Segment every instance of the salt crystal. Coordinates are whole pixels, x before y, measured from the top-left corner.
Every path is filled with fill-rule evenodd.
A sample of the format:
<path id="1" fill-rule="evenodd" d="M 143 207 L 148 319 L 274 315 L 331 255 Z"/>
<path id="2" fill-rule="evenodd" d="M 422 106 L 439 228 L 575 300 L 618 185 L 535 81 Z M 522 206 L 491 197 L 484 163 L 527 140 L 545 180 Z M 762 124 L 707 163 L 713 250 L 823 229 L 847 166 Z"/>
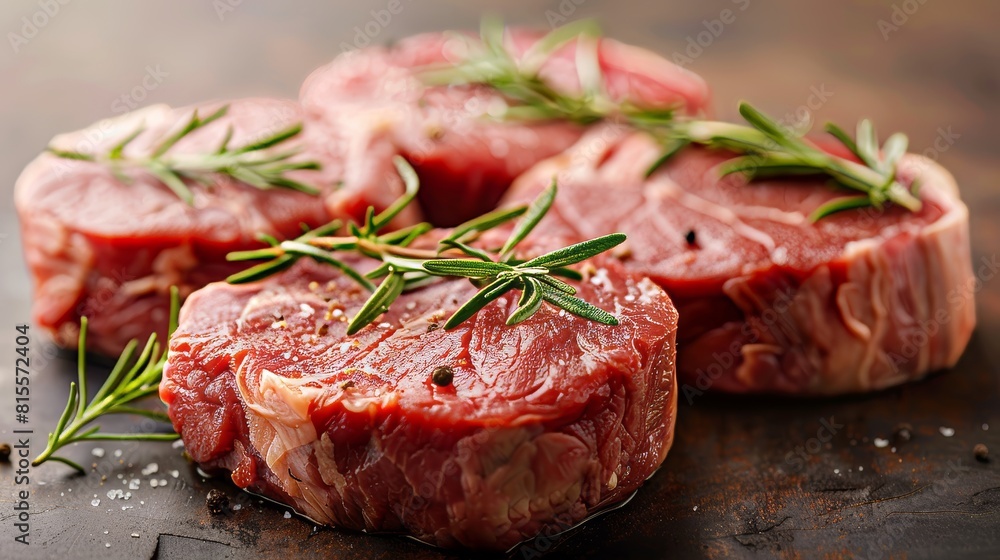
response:
<path id="1" fill-rule="evenodd" d="M 838 469 L 834 469 L 834 474 L 838 474 L 838 475 L 840 474 L 840 470 Z"/>
<path id="2" fill-rule="evenodd" d="M 699 506 L 695 505 L 694 507 L 693 505 L 693 511 L 697 511 Z"/>
<path id="3" fill-rule="evenodd" d="M 405 308 L 412 311 L 416 307 L 416 303 L 413 301 L 411 301 L 406 304 Z"/>
<path id="4" fill-rule="evenodd" d="M 945 437 L 951 437 L 955 434 L 955 430 L 953 428 L 945 427 L 941 426 L 943 427 L 939 427 L 939 430 L 941 434 Z"/>
<path id="5" fill-rule="evenodd" d="M 864 470 L 863 466 L 859 466 L 858 468 L 859 472 L 863 471 Z"/>
<path id="6" fill-rule="evenodd" d="M 875 437 L 874 441 L 874 445 L 878 448 L 883 448 L 888 446 L 889 445 L 889 441 L 885 439 Z"/>
<path id="7" fill-rule="evenodd" d="M 158 472 L 158 463 L 151 463 L 141 470 L 142 475 L 147 476 L 154 473 Z"/>
<path id="8" fill-rule="evenodd" d="M 151 479 L 149 482 L 151 487 L 153 487 L 154 488 L 158 486 L 158 480 L 154 479 Z"/>
<path id="9" fill-rule="evenodd" d="M 113 454 L 115 458 L 120 458 L 122 455 L 122 450 L 120 449 L 116 449 Z"/>
<path id="10" fill-rule="evenodd" d="M 344 311 L 340 309 L 336 309 L 331 313 L 331 317 L 338 318 L 344 315 Z"/>
<path id="11" fill-rule="evenodd" d="M 238 511 L 242 509 L 242 505 L 240 504 L 236 504 L 232 506 L 232 508 L 234 511 Z"/>
<path id="12" fill-rule="evenodd" d="M 160 479 L 159 481 L 159 485 L 162 487 L 166 487 L 167 485 L 167 480 L 165 479 Z"/>
<path id="13" fill-rule="evenodd" d="M 889 450 L 893 453 L 896 453 L 896 447 L 894 446 Z"/>
<path id="14" fill-rule="evenodd" d="M 383 322 L 378 325 L 379 328 L 387 329 L 391 327 L 391 324 L 386 322 Z"/>
<path id="15" fill-rule="evenodd" d="M 141 536 L 137 533 L 131 533 L 131 537 L 134 538 L 138 538 Z"/>
<path id="16" fill-rule="evenodd" d="M 179 471 L 177 470 L 172 470 L 168 473 L 175 479 L 179 477 Z"/>
<path id="17" fill-rule="evenodd" d="M 342 354 L 351 348 L 351 343 L 349 342 L 344 342 L 339 346 L 339 350 Z"/>
<path id="18" fill-rule="evenodd" d="M 306 317 L 313 315 L 315 313 L 315 309 L 305 303 L 301 303 L 300 308 L 301 314 Z"/>
<path id="19" fill-rule="evenodd" d="M 100 499 L 99 499 L 96 498 L 91 501 L 91 505 L 94 507 L 96 507 L 100 505 Z"/>
<path id="20" fill-rule="evenodd" d="M 282 357 L 286 360 L 290 359 L 291 358 L 291 354 L 290 352 L 286 352 L 282 354 Z"/>
<path id="21" fill-rule="evenodd" d="M 105 456 L 105 450 L 102 448 L 98 447 L 91 450 L 91 453 L 94 457 L 101 458 Z"/>
<path id="22" fill-rule="evenodd" d="M 635 296 L 631 294 L 629 294 L 625 296 L 624 299 L 626 302 L 634 302 L 635 300 Z"/>
<path id="23" fill-rule="evenodd" d="M 179 439 L 172 443 L 172 448 L 175 449 L 179 449 L 184 447 L 184 443 L 183 440 Z"/>
<path id="24" fill-rule="evenodd" d="M 982 426 L 982 430 L 984 431 L 988 431 L 989 427 L 990 426 L 986 423 L 983 423 Z"/>
<path id="25" fill-rule="evenodd" d="M 108 532 L 110 531 L 106 530 L 102 533 L 106 535 L 110 533 Z"/>
<path id="26" fill-rule="evenodd" d="M 284 518 L 286 519 L 290 519 L 292 516 L 293 515 L 289 512 L 288 511 L 284 512 Z"/>
<path id="27" fill-rule="evenodd" d="M 110 548 L 111 546 L 111 544 L 110 543 L 106 543 L 105 546 L 106 548 Z"/>
<path id="28" fill-rule="evenodd" d="M 566 364 L 565 360 L 559 358 L 558 363 L 561 366 L 565 366 Z"/>
<path id="29" fill-rule="evenodd" d="M 138 479 L 132 479 L 129 483 L 128 489 L 132 490 L 138 490 L 140 487 L 141 481 Z"/>

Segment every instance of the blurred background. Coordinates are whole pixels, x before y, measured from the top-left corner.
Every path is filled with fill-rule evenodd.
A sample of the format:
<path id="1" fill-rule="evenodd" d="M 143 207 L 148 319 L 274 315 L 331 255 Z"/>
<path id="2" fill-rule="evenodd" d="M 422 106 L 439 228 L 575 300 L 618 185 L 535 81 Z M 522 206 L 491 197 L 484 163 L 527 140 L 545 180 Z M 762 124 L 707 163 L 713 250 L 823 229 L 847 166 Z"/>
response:
<path id="1" fill-rule="evenodd" d="M 650 0 L 514 0 L 492 3 L 470 0 L 377 0 L 326 2 L 242 0 L 119 2 L 100 0 L 5 0 L 0 6 L 0 76 L 0 260 L 0 306 L 7 321 L 0 331 L 29 320 L 30 287 L 21 255 L 11 191 L 18 174 L 52 136 L 143 105 L 161 102 L 179 106 L 205 100 L 257 95 L 295 97 L 305 75 L 341 52 L 423 31 L 477 27 L 483 13 L 500 14 L 508 22 L 548 28 L 582 18 L 596 18 L 607 35 L 651 49 L 705 77 L 714 90 L 716 117 L 735 120 L 737 102 L 744 98 L 783 120 L 835 121 L 851 129 L 859 118 L 872 117 L 883 136 L 896 130 L 909 134 L 912 150 L 937 160 L 956 175 L 972 214 L 974 262 L 996 253 L 1000 238 L 1000 167 L 997 163 L 1000 122 L 1000 2 L 985 0 L 712 0 L 661 2 Z M 968 557 L 1000 553 L 1000 481 L 996 461 L 938 493 L 936 483 L 952 479 L 954 456 L 974 465 L 969 452 L 982 422 L 998 414 L 1000 346 L 1000 283 L 993 282 L 978 295 L 980 327 L 960 367 L 922 383 L 871 396 L 827 402 L 744 403 L 709 399 L 682 408 L 677 442 L 663 469 L 624 511 L 608 515 L 555 550 L 564 557 L 629 557 L 668 554 L 720 557 L 818 556 L 931 557 L 961 548 Z M 403 541 L 324 531 L 318 537 L 308 522 L 268 532 L 282 512 L 263 508 L 250 524 L 187 517 L 203 509 L 203 488 L 155 503 L 127 517 L 109 518 L 87 504 L 60 499 L 57 484 L 70 484 L 87 493 L 90 479 L 66 482 L 58 468 L 40 471 L 50 486 L 39 488 L 38 508 L 65 501 L 70 511 L 53 513 L 39 539 L 52 545 L 20 552 L 19 558 L 106 558 L 172 558 L 157 533 L 200 535 L 241 548 L 240 556 L 282 557 L 285 551 L 348 557 L 438 557 L 432 550 Z M 916 446 L 905 467 L 860 447 L 846 434 L 820 461 L 872 464 L 854 489 L 843 489 L 841 479 L 803 481 L 774 470 L 786 452 L 815 434 L 817 415 L 843 418 L 859 436 L 890 433 L 899 418 L 925 418 L 923 429 L 932 435 L 939 424 L 959 427 L 958 436 L 927 452 Z M 141 539 L 121 535 L 107 552 L 100 529 L 140 526 Z M 6 410 L 11 385 L 10 364 L 0 362 L 0 410 Z M 42 382 L 65 391 L 72 365 L 68 362 Z M 189 544 L 173 549 L 195 557 L 229 552 Z M 2 336 L 0 356 L 12 356 L 12 336 Z M 168 447 L 154 451 L 170 460 L 181 461 Z M 5 535 L 0 558 L 13 557 Z M 9 429 L 9 418 L 2 418 L 0 434 Z"/>

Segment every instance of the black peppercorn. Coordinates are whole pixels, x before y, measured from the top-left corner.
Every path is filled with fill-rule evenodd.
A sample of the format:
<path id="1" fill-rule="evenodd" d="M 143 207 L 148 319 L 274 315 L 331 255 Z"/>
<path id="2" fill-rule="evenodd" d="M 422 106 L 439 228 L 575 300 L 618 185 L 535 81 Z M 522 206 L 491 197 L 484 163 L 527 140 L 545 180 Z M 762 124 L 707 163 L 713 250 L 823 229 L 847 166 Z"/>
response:
<path id="1" fill-rule="evenodd" d="M 696 234 L 694 230 L 690 230 L 685 234 L 685 239 L 688 245 L 694 245 L 696 242 Z"/>
<path id="2" fill-rule="evenodd" d="M 229 500 L 225 493 L 215 489 L 213 489 L 208 492 L 206 499 L 206 505 L 210 513 L 214 515 L 219 515 L 225 513 L 229 505 Z"/>
<path id="3" fill-rule="evenodd" d="M 11 446 L 6 443 L 2 443 L 4 444 L 0 444 L 0 462 L 6 463 L 10 462 L 10 457 L 12 450 Z"/>
<path id="4" fill-rule="evenodd" d="M 432 381 L 437 385 L 443 387 L 450 385 L 452 383 L 454 375 L 452 368 L 445 366 L 439 366 L 432 371 Z"/>

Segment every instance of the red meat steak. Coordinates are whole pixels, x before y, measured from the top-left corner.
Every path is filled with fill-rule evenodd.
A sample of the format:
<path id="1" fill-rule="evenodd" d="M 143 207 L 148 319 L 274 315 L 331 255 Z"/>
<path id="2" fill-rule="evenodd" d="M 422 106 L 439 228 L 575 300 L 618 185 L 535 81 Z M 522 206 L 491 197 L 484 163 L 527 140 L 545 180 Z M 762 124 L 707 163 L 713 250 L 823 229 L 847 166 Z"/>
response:
<path id="1" fill-rule="evenodd" d="M 345 54 L 309 76 L 302 88 L 301 101 L 310 118 L 324 128 L 333 152 L 350 154 L 345 167 L 344 188 L 329 200 L 333 214 L 347 214 L 361 221 L 373 195 L 381 197 L 376 206 L 386 207 L 403 189 L 391 165 L 392 155 L 401 154 L 414 165 L 421 179 L 420 205 L 427 219 L 438 226 L 452 226 L 492 209 L 514 178 L 535 163 L 572 145 L 582 135 L 583 127 L 563 122 L 499 122 L 494 116 L 506 106 L 503 98 L 492 88 L 476 86 L 427 87 L 416 72 L 430 65 L 463 60 L 468 35 L 433 33 L 407 38 L 393 47 L 374 47 Z M 709 99 L 708 88 L 701 78 L 648 51 L 602 38 L 598 52 L 605 88 L 612 99 L 652 108 L 676 107 L 681 114 L 705 112 Z M 575 40 L 556 52 L 540 71 L 541 76 L 559 90 L 571 94 L 580 90 L 575 59 Z M 540 33 L 517 29 L 506 32 L 507 49 L 520 57 L 541 37 Z M 404 219 L 418 219 L 416 206 Z M 385 182 L 393 182 L 396 188 L 384 189 Z"/>
<path id="2" fill-rule="evenodd" d="M 166 335 L 169 287 L 177 284 L 183 295 L 240 269 L 242 265 L 225 263 L 226 252 L 260 246 L 253 236 L 261 230 L 283 238 L 297 234 L 300 222 L 315 226 L 331 219 L 316 197 L 284 189 L 261 190 L 221 177 L 209 188 L 194 184 L 195 204 L 190 207 L 154 178 L 135 171 L 133 180 L 126 184 L 101 164 L 71 160 L 43 154 L 26 168 L 16 184 L 15 195 L 27 263 L 34 280 L 33 314 L 36 324 L 50 331 L 59 345 L 75 348 L 80 316 L 89 316 L 89 349 L 116 355 L 130 338 L 144 339 L 154 330 Z M 170 153 L 187 154 L 215 151 L 230 124 L 234 132 L 230 145 L 236 147 L 258 140 L 302 120 L 296 102 L 273 99 L 246 99 L 232 102 L 227 116 L 179 141 Z M 102 153 L 143 124 L 148 128 L 127 148 L 126 155 L 148 154 L 154 144 L 189 118 L 194 108 L 174 109 L 158 105 L 52 140 L 56 147 L 88 153 Z M 222 104 L 201 105 L 200 112 L 205 117 Z M 316 183 L 313 172 L 302 172 L 306 181 Z"/>
<path id="3" fill-rule="evenodd" d="M 318 522 L 367 531 L 404 532 L 436 545 L 505 549 L 553 524 L 566 528 L 596 510 L 628 497 L 662 462 L 671 444 L 675 409 L 674 342 L 677 314 L 665 293 L 649 280 L 637 280 L 612 261 L 590 280 L 578 284 L 581 297 L 617 315 L 620 326 L 602 326 L 546 306 L 522 324 L 507 327 L 504 320 L 516 305 L 516 292 L 494 302 L 461 326 L 449 331 L 436 327 L 476 291 L 466 280 L 447 281 L 402 295 L 379 322 L 348 338 L 345 317 L 356 312 L 367 295 L 334 270 L 304 262 L 284 274 L 252 285 L 213 284 L 193 294 L 182 308 L 179 328 L 174 335 L 160 393 L 190 455 L 205 468 L 231 471 L 235 484 L 289 504 Z M 445 387 L 432 382 L 433 371 L 450 367 L 454 380 Z"/>
<path id="4" fill-rule="evenodd" d="M 659 283 L 670 295 L 680 311 L 678 370 L 684 393 L 690 398 L 705 390 L 802 394 L 833 394 L 878 390 L 954 365 L 965 348 L 975 323 L 973 295 L 976 287 L 970 262 L 968 212 L 950 175 L 930 160 L 908 154 L 900 164 L 900 178 L 906 185 L 919 178 L 924 209 L 914 214 L 899 207 L 846 211 L 810 224 L 808 214 L 840 193 L 826 187 L 822 179 L 801 178 L 747 183 L 740 176 L 720 179 L 717 166 L 731 155 L 688 148 L 647 180 L 643 175 L 660 151 L 646 136 L 610 128 L 596 129 L 572 149 L 535 167 L 515 183 L 504 204 L 525 203 L 557 177 L 561 188 L 554 207 L 537 232 L 540 250 L 616 231 L 628 234 L 626 267 Z"/>

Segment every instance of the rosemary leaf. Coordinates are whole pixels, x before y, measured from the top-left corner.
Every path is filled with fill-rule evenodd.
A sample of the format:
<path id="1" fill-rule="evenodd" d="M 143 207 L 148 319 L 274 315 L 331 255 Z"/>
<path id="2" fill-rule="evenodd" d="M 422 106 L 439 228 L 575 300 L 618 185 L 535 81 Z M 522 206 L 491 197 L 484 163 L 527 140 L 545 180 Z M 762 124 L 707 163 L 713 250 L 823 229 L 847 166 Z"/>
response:
<path id="1" fill-rule="evenodd" d="M 513 326 L 522 322 L 534 314 L 540 307 L 543 302 L 542 293 L 545 289 L 540 285 L 538 280 L 529 277 L 525 279 L 524 285 L 521 296 L 518 303 L 518 308 L 508 318 L 506 322 L 507 326 Z"/>
<path id="2" fill-rule="evenodd" d="M 517 279 L 502 278 L 495 280 L 482 289 L 474 296 L 457 310 L 454 313 L 447 321 L 443 327 L 447 330 L 453 329 L 474 315 L 491 302 L 497 299 L 516 287 L 518 282 Z"/>
<path id="3" fill-rule="evenodd" d="M 624 242 L 626 238 L 625 234 L 614 233 L 572 245 L 568 247 L 556 250 L 523 263 L 520 267 L 543 267 L 547 268 L 562 267 L 580 262 L 606 251 Z"/>
<path id="4" fill-rule="evenodd" d="M 552 182 L 531 204 L 526 212 L 506 241 L 500 252 L 500 260 L 506 260 L 511 257 L 516 246 L 528 236 L 550 209 L 557 193 L 557 186 L 554 178 Z"/>
<path id="5" fill-rule="evenodd" d="M 352 335 L 373 322 L 381 315 L 387 311 L 392 303 L 402 292 L 405 284 L 403 275 L 391 269 L 389 273 L 350 322 L 347 329 L 347 334 Z"/>
<path id="6" fill-rule="evenodd" d="M 615 316 L 585 301 L 575 297 L 567 295 L 557 290 L 544 290 L 542 296 L 546 301 L 573 314 L 586 319 L 603 324 L 613 326 L 620 324 Z"/>

